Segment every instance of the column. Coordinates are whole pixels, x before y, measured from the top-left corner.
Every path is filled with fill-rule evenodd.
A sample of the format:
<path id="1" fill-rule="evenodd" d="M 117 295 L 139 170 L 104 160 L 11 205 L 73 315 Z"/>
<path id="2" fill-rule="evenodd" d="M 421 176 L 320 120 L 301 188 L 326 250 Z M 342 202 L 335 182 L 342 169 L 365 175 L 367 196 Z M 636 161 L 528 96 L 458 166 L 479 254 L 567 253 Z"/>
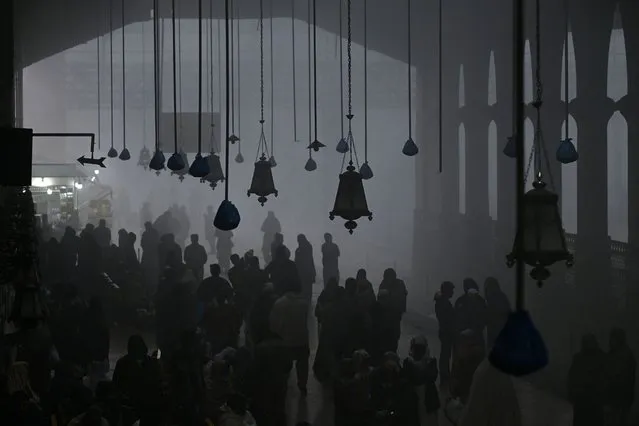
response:
<path id="1" fill-rule="evenodd" d="M 605 0 L 592 0 L 582 7 L 572 9 L 572 24 L 577 70 L 577 98 L 573 101 L 572 110 L 577 122 L 579 138 L 578 144 L 580 155 L 578 170 L 578 229 L 576 267 L 577 267 L 576 282 L 581 296 L 575 301 L 583 301 L 582 311 L 589 314 L 582 316 L 584 329 L 594 331 L 609 328 L 606 323 L 609 300 L 610 253 L 607 224 L 607 125 L 613 111 L 614 104 L 607 96 L 607 76 L 609 39 L 612 27 L 615 3 Z"/>

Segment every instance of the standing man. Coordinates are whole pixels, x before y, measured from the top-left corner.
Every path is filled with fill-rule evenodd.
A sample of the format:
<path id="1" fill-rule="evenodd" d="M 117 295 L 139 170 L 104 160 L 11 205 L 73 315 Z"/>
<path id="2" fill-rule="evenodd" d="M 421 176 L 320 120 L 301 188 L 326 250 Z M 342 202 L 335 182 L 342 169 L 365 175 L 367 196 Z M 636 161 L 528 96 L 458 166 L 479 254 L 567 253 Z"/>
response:
<path id="1" fill-rule="evenodd" d="M 199 236 L 196 234 L 191 234 L 191 244 L 185 248 L 184 259 L 186 266 L 193 272 L 199 284 L 203 280 L 204 266 L 207 263 L 208 257 L 206 250 L 203 246 L 199 244 Z"/>
<path id="2" fill-rule="evenodd" d="M 448 384 L 450 377 L 450 364 L 456 332 L 455 317 L 455 310 L 451 302 L 454 292 L 454 283 L 446 281 L 441 284 L 440 290 L 435 296 L 435 309 L 436 315 L 439 325 L 439 338 L 441 343 L 439 360 L 440 382 L 443 385 Z"/>
<path id="3" fill-rule="evenodd" d="M 325 233 L 324 236 L 325 241 L 322 246 L 322 254 L 323 274 L 324 288 L 331 278 L 335 278 L 339 284 L 339 269 L 338 262 L 340 254 L 339 248 L 333 241 L 331 233 Z"/>

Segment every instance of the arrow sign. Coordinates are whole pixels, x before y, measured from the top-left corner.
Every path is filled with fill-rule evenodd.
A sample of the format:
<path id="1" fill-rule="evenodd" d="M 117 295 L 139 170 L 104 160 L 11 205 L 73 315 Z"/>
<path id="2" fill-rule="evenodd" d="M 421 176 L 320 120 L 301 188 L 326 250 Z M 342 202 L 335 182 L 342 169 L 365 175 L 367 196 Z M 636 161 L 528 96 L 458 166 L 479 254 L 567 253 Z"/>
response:
<path id="1" fill-rule="evenodd" d="M 102 157 L 98 159 L 94 158 L 86 158 L 84 155 L 77 159 L 77 161 L 83 166 L 87 164 L 99 166 L 103 168 L 105 168 L 104 161 L 107 157 Z"/>

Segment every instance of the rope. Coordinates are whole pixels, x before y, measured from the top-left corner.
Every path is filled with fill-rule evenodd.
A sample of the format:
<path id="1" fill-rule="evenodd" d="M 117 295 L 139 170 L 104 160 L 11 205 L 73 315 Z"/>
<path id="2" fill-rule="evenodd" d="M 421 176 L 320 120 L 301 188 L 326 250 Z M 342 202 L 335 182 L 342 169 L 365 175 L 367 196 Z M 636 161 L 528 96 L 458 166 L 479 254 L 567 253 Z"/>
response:
<path id="1" fill-rule="evenodd" d="M 122 0 L 121 4 L 122 32 L 122 116 L 123 124 L 122 122 L 123 140 L 123 149 L 126 149 L 126 67 L 125 32 L 125 2 L 126 1 Z"/>
<path id="2" fill-rule="evenodd" d="M 308 47 L 307 51 L 308 57 L 308 96 L 309 100 L 308 107 L 308 123 L 309 159 L 312 155 L 310 145 L 312 143 L 313 127 L 312 115 L 313 101 L 313 90 L 312 80 L 313 60 L 311 52 L 312 52 L 311 20 L 312 19 L 311 12 L 312 6 L 311 2 L 315 0 L 308 0 L 307 5 L 307 20 L 308 24 L 307 31 L 307 41 Z"/>
<path id="3" fill-rule="evenodd" d="M 569 97 L 569 51 L 568 51 L 570 31 L 570 0 L 564 0 L 565 8 L 565 44 L 564 67 L 565 72 L 564 77 L 565 119 L 565 139 L 568 140 L 569 138 L 569 120 L 570 116 Z"/>
<path id="4" fill-rule="evenodd" d="M 349 164 L 352 165 L 353 155 L 353 149 L 354 145 L 352 135 L 352 117 L 353 119 L 352 110 L 352 18 L 351 14 L 352 8 L 351 0 L 347 0 L 347 58 L 348 62 L 347 67 L 348 102 L 348 126 L 349 152 Z"/>
<path id="5" fill-rule="evenodd" d="M 292 61 L 293 67 L 292 74 L 293 96 L 293 117 L 294 137 L 294 141 L 298 141 L 297 132 L 297 103 L 296 86 L 297 88 L 296 79 L 296 43 L 295 20 L 295 0 L 291 0 L 291 17 L 292 39 Z"/>
<path id="6" fill-rule="evenodd" d="M 159 151 L 159 81 L 158 77 L 159 71 L 158 34 L 159 28 L 159 0 L 154 0 L 153 7 L 153 30 L 154 59 L 154 119 L 155 141 L 155 150 Z"/>
<path id="7" fill-rule="evenodd" d="M 98 129 L 97 134 L 98 150 L 100 150 L 101 144 L 101 71 L 101 51 L 100 47 L 101 45 L 100 40 L 102 35 L 101 32 L 102 27 L 100 24 L 100 11 L 98 7 L 97 12 L 98 16 L 97 33 L 98 33 L 96 38 L 97 46 L 96 50 L 97 64 L 96 63 L 97 71 L 97 108 L 98 112 L 97 117 L 97 127 Z"/>
<path id="8" fill-rule="evenodd" d="M 365 0 L 364 3 L 364 138 L 365 158 L 365 162 L 369 161 L 368 160 L 368 24 L 367 1 Z"/>
<path id="9" fill-rule="evenodd" d="M 270 92 L 271 98 L 270 96 L 271 109 L 270 113 L 271 117 L 270 130 L 270 144 L 271 156 L 274 156 L 274 125 L 275 115 L 274 92 L 274 47 L 273 43 L 274 39 L 273 26 L 274 19 L 273 6 L 273 0 L 269 0 L 270 12 Z"/>
<path id="10" fill-rule="evenodd" d="M 438 26 L 439 30 L 438 41 L 438 146 L 438 157 L 439 173 L 443 173 L 443 0 L 439 0 L 438 17 Z"/>
<path id="11" fill-rule="evenodd" d="M 198 154 L 201 154 L 202 140 L 202 103 L 203 99 L 202 94 L 202 79 L 203 81 L 202 62 L 203 58 L 202 53 L 203 21 L 203 0 L 199 0 L 198 3 Z"/>
<path id="12" fill-rule="evenodd" d="M 172 37 L 173 79 L 173 105 L 174 127 L 174 153 L 178 153 L 178 132 L 177 87 L 177 65 L 176 42 L 176 0 L 172 0 Z"/>
<path id="13" fill-rule="evenodd" d="M 407 15 L 408 53 L 408 97 L 409 139 L 412 139 L 412 49 L 411 12 L 411 0 L 407 0 Z"/>
<path id="14" fill-rule="evenodd" d="M 113 22 L 113 0 L 110 0 L 109 5 L 109 25 L 110 29 L 109 42 L 110 53 L 109 51 L 110 63 L 110 122 L 111 142 L 110 146 L 112 150 L 114 147 L 114 102 L 113 69 L 113 33 L 114 29 Z"/>
<path id="15" fill-rule="evenodd" d="M 229 58 L 230 54 L 229 43 L 230 4 L 230 0 L 225 0 L 225 25 L 226 45 L 225 50 L 226 62 L 226 115 L 226 125 L 225 158 L 225 169 L 226 173 L 225 186 L 225 200 L 228 201 L 229 191 L 229 152 L 230 136 L 229 132 L 230 124 L 230 117 L 229 113 L 230 103 L 230 81 Z"/>

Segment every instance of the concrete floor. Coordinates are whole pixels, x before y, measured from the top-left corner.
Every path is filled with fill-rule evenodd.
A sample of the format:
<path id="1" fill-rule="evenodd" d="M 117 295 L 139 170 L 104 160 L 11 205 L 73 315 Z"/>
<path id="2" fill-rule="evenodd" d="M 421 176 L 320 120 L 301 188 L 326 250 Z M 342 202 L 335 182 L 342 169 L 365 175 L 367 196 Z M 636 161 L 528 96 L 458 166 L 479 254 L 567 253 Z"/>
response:
<path id="1" fill-rule="evenodd" d="M 523 426 L 572 426 L 572 408 L 567 402 L 535 388 L 525 381 L 516 380 L 516 387 L 522 412 Z M 290 378 L 288 400 L 289 426 L 293 426 L 300 421 L 308 421 L 314 426 L 333 426 L 333 400 L 330 389 L 324 389 L 314 378 L 311 371 L 308 387 L 308 394 L 306 398 L 301 398 L 297 388 L 293 371 Z M 402 326 L 402 336 L 399 346 L 399 354 L 401 358 L 407 357 L 410 340 L 413 336 L 422 334 L 428 339 L 433 357 L 439 355 L 439 341 L 435 334 L 416 320 L 411 318 L 405 320 Z M 111 354 L 111 367 L 113 368 L 118 358 L 126 352 L 126 337 L 135 330 L 121 330 L 118 334 L 120 338 L 114 338 Z M 317 328 L 314 320 L 309 324 L 311 335 L 311 367 L 314 357 L 314 353 L 317 346 Z M 441 413 L 439 426 L 451 426 L 450 422 Z M 317 285 L 314 290 L 314 300 L 318 296 L 322 286 Z M 153 340 L 152 336 L 148 336 L 148 343 L 153 348 L 151 344 Z"/>

